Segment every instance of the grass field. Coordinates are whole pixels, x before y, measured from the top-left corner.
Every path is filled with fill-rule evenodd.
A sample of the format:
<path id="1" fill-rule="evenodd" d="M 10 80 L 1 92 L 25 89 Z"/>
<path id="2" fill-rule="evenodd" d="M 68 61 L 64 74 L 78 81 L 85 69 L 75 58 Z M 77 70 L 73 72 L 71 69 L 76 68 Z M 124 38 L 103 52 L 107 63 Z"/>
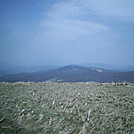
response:
<path id="1" fill-rule="evenodd" d="M 40 82 L 36 83 L 30 82 L 23 82 L 9 83 L 3 82 L 5 83 L 0 83 L 0 134 L 134 134 L 134 84 L 118 83 L 96 83 L 90 82 L 68 83 L 46 82 Z"/>

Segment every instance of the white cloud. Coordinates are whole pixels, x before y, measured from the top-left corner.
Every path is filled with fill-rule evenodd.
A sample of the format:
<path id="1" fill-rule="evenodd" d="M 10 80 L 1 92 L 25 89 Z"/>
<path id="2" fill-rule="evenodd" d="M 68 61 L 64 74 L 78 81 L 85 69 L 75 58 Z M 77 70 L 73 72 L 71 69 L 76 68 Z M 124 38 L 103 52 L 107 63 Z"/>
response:
<path id="1" fill-rule="evenodd" d="M 101 34 L 102 32 L 105 33 L 109 32 L 113 32 L 113 30 L 108 27 L 107 26 L 95 23 L 86 21 L 79 21 L 64 19 L 55 19 L 54 21 L 50 20 L 42 22 L 42 26 L 47 29 L 48 27 L 48 32 L 47 34 L 58 36 L 61 39 L 67 38 L 68 39 L 78 39 L 83 37 L 84 36 L 88 36 L 89 39 L 91 35 L 92 36 L 95 36 L 97 34 Z"/>
<path id="2" fill-rule="evenodd" d="M 91 45 L 104 44 L 111 45 L 115 44 L 116 41 L 117 43 L 118 33 L 109 27 L 103 24 L 100 24 L 96 22 L 90 21 L 90 16 L 89 14 L 93 12 L 86 7 L 85 7 L 80 3 L 76 3 L 76 1 L 75 0 L 73 1 L 65 1 L 54 4 L 52 8 L 47 12 L 45 20 L 41 22 L 41 29 L 42 31 L 40 35 L 39 35 L 42 41 L 43 40 L 49 42 L 49 44 L 62 44 L 69 43 L 74 42 L 72 43 L 79 44 L 79 43 L 82 45 L 86 44 Z M 87 5 L 86 1 L 84 4 Z"/>
<path id="3" fill-rule="evenodd" d="M 73 0 L 71 1 L 65 1 L 59 2 L 53 5 L 51 9 L 46 13 L 48 14 L 46 14 L 48 18 L 54 18 L 52 19 L 56 18 L 60 18 L 63 17 L 61 18 L 65 17 L 63 18 L 76 19 L 77 17 L 79 18 L 81 17 L 86 13 L 84 9 L 83 11 L 83 7 L 81 7 L 77 2 L 76 4 Z"/>
<path id="4" fill-rule="evenodd" d="M 84 8 L 88 9 L 94 12 L 98 15 L 101 15 L 103 17 L 108 17 L 107 19 L 122 21 L 129 22 L 134 22 L 134 1 L 132 0 L 75 0 L 76 3 L 80 3 L 83 7 Z"/>

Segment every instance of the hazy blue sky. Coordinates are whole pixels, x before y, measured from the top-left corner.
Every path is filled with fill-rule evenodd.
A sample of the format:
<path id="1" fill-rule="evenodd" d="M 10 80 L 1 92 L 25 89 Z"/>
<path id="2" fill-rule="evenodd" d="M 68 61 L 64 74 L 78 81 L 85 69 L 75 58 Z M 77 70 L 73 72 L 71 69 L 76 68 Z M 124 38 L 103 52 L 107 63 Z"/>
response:
<path id="1" fill-rule="evenodd" d="M 34 65 L 57 64 L 70 64 L 93 63 L 118 64 L 121 65 L 134 65 L 134 0 L 0 0 L 0 62 L 15 65 Z"/>

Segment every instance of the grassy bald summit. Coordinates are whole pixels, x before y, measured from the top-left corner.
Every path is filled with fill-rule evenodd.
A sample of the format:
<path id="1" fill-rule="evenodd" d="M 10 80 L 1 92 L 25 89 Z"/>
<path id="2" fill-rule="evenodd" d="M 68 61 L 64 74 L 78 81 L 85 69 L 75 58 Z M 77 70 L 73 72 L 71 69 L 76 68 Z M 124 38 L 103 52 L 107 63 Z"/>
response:
<path id="1" fill-rule="evenodd" d="M 118 72 L 106 70 L 98 68 L 90 67 L 86 67 L 73 65 L 70 65 L 66 66 L 56 69 L 35 72 L 33 73 L 24 73 L 12 75 L 7 75 L 3 77 L 0 78 L 0 81 L 16 82 L 17 81 L 32 81 L 36 82 L 50 80 L 55 81 L 72 82 L 86 82 L 90 81 L 101 82 L 134 82 L 134 71 L 128 72 Z"/>
<path id="2" fill-rule="evenodd" d="M 134 88 L 134 84 L 110 83 L 102 83 L 84 82 L 70 83 L 66 82 L 61 83 L 53 82 L 39 82 L 35 83 L 31 82 L 23 82 L 7 83 L 5 82 L 0 84 L 0 133 L 7 134 L 117 134 L 134 134 L 134 94 L 133 90 Z"/>

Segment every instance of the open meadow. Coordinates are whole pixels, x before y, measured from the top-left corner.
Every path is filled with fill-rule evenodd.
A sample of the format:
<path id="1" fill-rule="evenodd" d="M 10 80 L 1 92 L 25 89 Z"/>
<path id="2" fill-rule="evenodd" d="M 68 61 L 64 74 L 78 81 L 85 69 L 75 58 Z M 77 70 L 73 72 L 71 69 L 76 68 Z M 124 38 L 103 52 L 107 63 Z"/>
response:
<path id="1" fill-rule="evenodd" d="M 105 83 L 83 82 L 70 83 L 66 82 L 61 83 L 55 82 L 14 82 L 16 83 L 1 82 L 0 85 L 0 134 L 134 134 L 134 84 L 130 83 Z"/>

